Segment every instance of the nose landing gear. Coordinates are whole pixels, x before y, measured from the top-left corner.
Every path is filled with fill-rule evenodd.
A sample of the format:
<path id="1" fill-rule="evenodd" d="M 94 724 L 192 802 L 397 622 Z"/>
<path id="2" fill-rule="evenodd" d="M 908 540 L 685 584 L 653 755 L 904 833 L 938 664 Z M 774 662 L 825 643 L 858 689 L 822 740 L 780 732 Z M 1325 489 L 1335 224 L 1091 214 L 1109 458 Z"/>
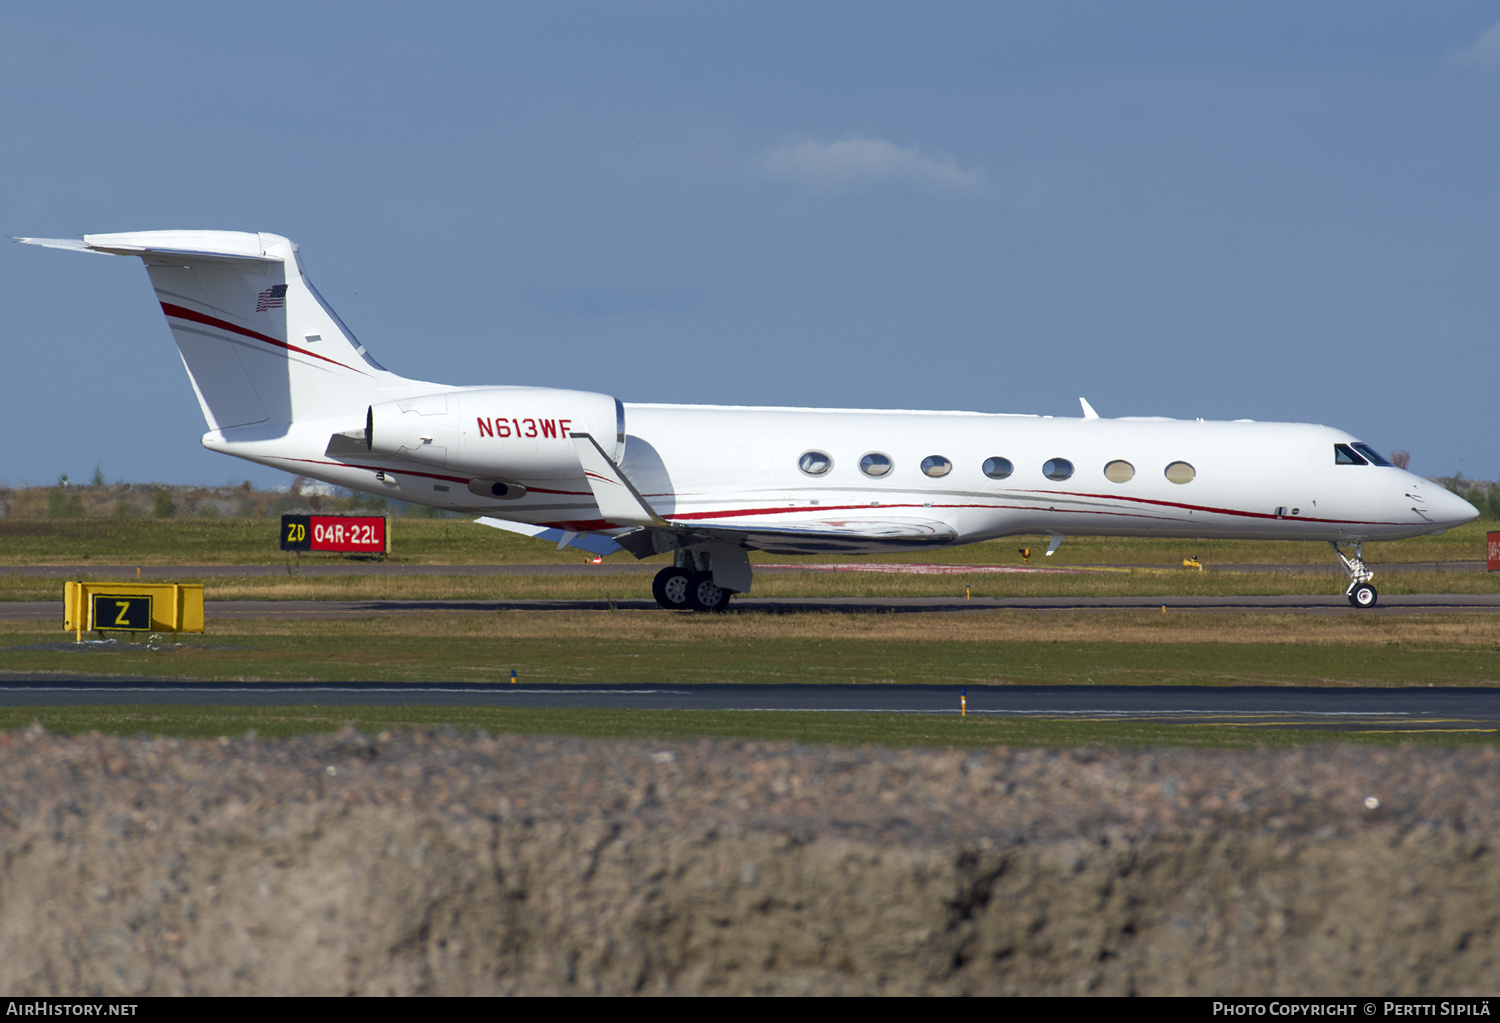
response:
<path id="1" fill-rule="evenodd" d="M 1374 572 L 1367 568 L 1362 560 L 1362 543 L 1354 543 L 1352 558 L 1345 554 L 1337 541 L 1328 541 L 1348 574 L 1350 581 L 1346 594 L 1351 605 L 1360 608 L 1369 608 L 1375 606 L 1379 597 L 1376 590 L 1369 582 L 1374 576 Z"/>

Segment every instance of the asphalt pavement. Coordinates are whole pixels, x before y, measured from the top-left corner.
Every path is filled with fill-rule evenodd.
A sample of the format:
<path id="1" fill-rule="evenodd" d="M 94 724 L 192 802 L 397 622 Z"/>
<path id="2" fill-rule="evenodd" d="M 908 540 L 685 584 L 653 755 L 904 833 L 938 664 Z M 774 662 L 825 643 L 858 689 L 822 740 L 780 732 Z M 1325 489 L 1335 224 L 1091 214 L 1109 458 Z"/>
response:
<path id="1" fill-rule="evenodd" d="M 1323 688 L 1295 687 L 907 685 L 885 684 L 810 685 L 567 685 L 511 683 L 213 683 L 103 676 L 69 677 L 0 672 L 0 706 L 140 705 L 259 706 L 434 706 L 872 713 L 960 715 L 962 694 L 968 716 L 1148 721 L 1376 731 L 1435 730 L 1500 731 L 1500 688 Z"/>

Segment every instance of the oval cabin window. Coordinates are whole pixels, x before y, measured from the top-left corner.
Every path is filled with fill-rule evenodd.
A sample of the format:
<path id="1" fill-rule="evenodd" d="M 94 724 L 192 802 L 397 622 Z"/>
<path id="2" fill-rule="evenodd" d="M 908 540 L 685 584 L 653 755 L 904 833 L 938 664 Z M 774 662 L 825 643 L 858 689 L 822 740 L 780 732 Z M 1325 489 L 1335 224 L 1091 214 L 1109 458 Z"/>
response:
<path id="1" fill-rule="evenodd" d="M 832 463 L 830 456 L 824 452 L 814 450 L 806 452 L 800 456 L 798 463 L 799 469 L 806 474 L 816 476 L 827 473 L 831 467 Z"/>
<path id="2" fill-rule="evenodd" d="M 1132 479 L 1135 473 L 1135 469 L 1131 463 L 1123 460 L 1114 460 L 1105 465 L 1104 474 L 1108 480 L 1115 483 L 1123 483 Z"/>
<path id="3" fill-rule="evenodd" d="M 860 470 L 869 477 L 881 477 L 889 473 L 892 468 L 891 459 L 885 454 L 873 452 L 863 456 L 860 461 Z"/>
<path id="4" fill-rule="evenodd" d="M 947 475 L 952 469 L 952 462 L 945 457 L 933 455 L 924 458 L 921 464 L 921 471 L 927 476 L 936 478 Z"/>
<path id="5" fill-rule="evenodd" d="M 1052 458 L 1045 463 L 1043 469 L 1044 475 L 1049 479 L 1055 481 L 1061 481 L 1069 479 L 1074 474 L 1074 466 L 1069 460 L 1061 458 Z"/>
<path id="6" fill-rule="evenodd" d="M 1009 459 L 997 456 L 986 459 L 982 468 L 985 475 L 992 479 L 1004 479 L 1013 473 L 1013 464 Z"/>
<path id="7" fill-rule="evenodd" d="M 1196 470 L 1191 464 L 1181 461 L 1174 461 L 1165 468 L 1165 477 L 1174 484 L 1185 484 L 1191 482 L 1196 477 Z"/>

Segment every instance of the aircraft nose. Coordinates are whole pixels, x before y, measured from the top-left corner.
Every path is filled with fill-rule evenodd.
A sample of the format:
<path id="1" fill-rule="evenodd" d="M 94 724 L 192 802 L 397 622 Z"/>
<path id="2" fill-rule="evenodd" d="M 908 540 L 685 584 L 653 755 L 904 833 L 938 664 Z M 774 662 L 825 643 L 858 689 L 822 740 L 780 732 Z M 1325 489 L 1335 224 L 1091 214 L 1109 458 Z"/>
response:
<path id="1" fill-rule="evenodd" d="M 1427 509 L 1432 518 L 1447 528 L 1463 525 L 1477 518 L 1480 513 L 1476 508 L 1463 498 L 1441 487 L 1434 487 L 1428 490 L 1427 501 Z"/>

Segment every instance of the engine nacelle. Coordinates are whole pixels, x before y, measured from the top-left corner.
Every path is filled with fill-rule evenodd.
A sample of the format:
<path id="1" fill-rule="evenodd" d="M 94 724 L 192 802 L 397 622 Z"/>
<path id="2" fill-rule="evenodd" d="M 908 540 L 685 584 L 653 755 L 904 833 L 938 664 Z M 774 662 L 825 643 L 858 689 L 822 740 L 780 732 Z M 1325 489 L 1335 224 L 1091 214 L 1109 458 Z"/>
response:
<path id="1" fill-rule="evenodd" d="M 495 387 L 454 390 L 375 404 L 368 407 L 365 440 L 370 452 L 490 478 L 556 479 L 578 477 L 582 471 L 569 433 L 588 432 L 619 462 L 624 454 L 625 430 L 623 405 L 611 395 L 549 388 Z"/>

